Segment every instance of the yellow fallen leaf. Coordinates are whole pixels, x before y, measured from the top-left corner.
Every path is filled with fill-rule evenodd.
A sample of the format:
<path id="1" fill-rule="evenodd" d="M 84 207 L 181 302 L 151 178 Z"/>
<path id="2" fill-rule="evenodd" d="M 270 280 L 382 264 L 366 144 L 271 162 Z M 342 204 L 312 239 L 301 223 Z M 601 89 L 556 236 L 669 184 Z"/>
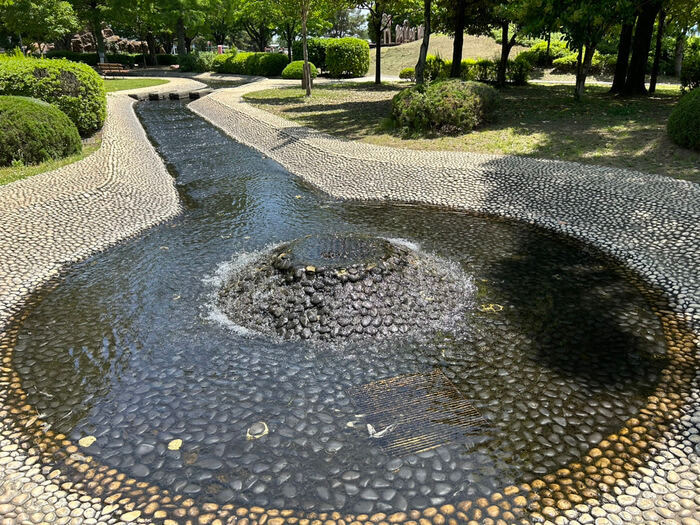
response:
<path id="1" fill-rule="evenodd" d="M 174 451 L 180 450 L 182 443 L 183 443 L 181 439 L 173 439 L 175 440 L 170 441 L 168 445 L 168 449 Z"/>
<path id="2" fill-rule="evenodd" d="M 97 439 L 96 437 L 92 436 L 85 436 L 79 440 L 79 445 L 86 448 L 92 445 Z"/>

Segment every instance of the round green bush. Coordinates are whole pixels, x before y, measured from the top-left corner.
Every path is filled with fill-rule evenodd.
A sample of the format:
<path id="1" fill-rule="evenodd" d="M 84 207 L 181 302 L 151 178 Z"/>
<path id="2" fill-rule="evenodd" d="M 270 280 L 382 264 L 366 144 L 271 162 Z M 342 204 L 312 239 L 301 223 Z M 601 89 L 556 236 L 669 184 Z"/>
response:
<path id="1" fill-rule="evenodd" d="M 682 147 L 700 151 L 700 128 L 697 123 L 700 123 L 700 88 L 695 88 L 683 96 L 672 111 L 667 122 L 667 131 L 672 142 Z"/>
<path id="2" fill-rule="evenodd" d="M 245 75 L 265 76 L 266 77 L 280 76 L 282 72 L 289 62 L 286 55 L 279 53 L 255 52 L 239 52 L 231 59 L 226 61 L 226 71 L 220 71 L 227 73 Z"/>
<path id="3" fill-rule="evenodd" d="M 411 67 L 407 67 L 402 69 L 399 74 L 399 78 L 404 80 L 408 80 L 415 81 L 416 76 L 415 72 L 415 68 Z"/>
<path id="4" fill-rule="evenodd" d="M 194 72 L 201 73 L 213 70 L 213 61 L 218 55 L 216 53 L 196 50 L 181 57 L 179 63 L 181 70 L 187 72 Z"/>
<path id="5" fill-rule="evenodd" d="M 60 158 L 82 151 L 81 138 L 75 125 L 62 111 L 47 103 L 33 98 L 12 96 L 0 96 L 0 165 L 7 166 L 17 161 L 27 164 L 33 164 L 52 159 Z"/>
<path id="6" fill-rule="evenodd" d="M 370 61 L 369 46 L 366 41 L 357 38 L 347 37 L 349 38 L 329 39 L 326 48 L 326 67 L 330 76 L 334 78 L 347 77 L 362 77 L 368 72 Z"/>
<path id="7" fill-rule="evenodd" d="M 64 60 L 23 58 L 25 59 L 0 59 L 0 95 L 13 95 L 34 97 L 54 105 L 64 112 L 75 124 L 82 135 L 89 134 L 101 128 L 106 117 L 106 94 L 104 84 L 99 75 L 88 65 Z"/>
<path id="8" fill-rule="evenodd" d="M 392 115 L 398 127 L 407 132 L 413 132 L 449 134 L 469 131 L 481 125 L 492 121 L 499 102 L 499 94 L 493 87 L 477 82 L 466 82 L 456 79 L 451 79 L 410 87 L 400 92 L 392 99 Z"/>
<path id="9" fill-rule="evenodd" d="M 285 68 L 282 73 L 282 78 L 292 80 L 301 80 L 303 77 L 303 67 L 304 63 L 302 59 L 298 61 L 294 61 L 288 64 Z M 311 73 L 311 78 L 316 78 L 318 73 L 316 68 L 313 63 L 309 62 Z"/>

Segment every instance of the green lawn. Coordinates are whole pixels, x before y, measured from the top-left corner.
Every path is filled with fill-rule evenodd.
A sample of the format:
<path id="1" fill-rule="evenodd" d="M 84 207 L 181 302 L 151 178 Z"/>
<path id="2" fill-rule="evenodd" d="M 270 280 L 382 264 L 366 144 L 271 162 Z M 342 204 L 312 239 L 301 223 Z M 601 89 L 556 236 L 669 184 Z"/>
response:
<path id="1" fill-rule="evenodd" d="M 128 78 L 126 79 L 112 79 L 104 80 L 104 82 L 107 92 L 113 92 L 125 90 L 129 90 L 156 86 L 165 84 L 169 82 L 168 80 L 143 78 Z"/>
<path id="2" fill-rule="evenodd" d="M 98 142 L 84 147 L 82 152 L 62 159 L 54 160 L 41 163 L 36 165 L 0 167 L 0 186 L 22 179 L 27 178 L 42 173 L 54 170 L 64 166 L 78 161 L 90 155 L 99 149 L 100 143 Z"/>
<path id="3" fill-rule="evenodd" d="M 245 95 L 246 100 L 263 109 L 313 128 L 344 138 L 400 148 L 506 154 L 571 161 L 637 170 L 700 182 L 700 153 L 680 148 L 669 141 L 665 125 L 668 115 L 680 96 L 678 87 L 659 86 L 655 95 L 645 98 L 619 98 L 608 95 L 606 86 L 587 86 L 584 101 L 574 102 L 570 85 L 532 85 L 506 88 L 501 91 L 501 106 L 496 123 L 464 135 L 404 138 L 389 121 L 391 99 L 406 84 L 348 84 L 317 85 L 310 99 L 305 99 L 301 89 L 291 88 L 261 91 Z"/>

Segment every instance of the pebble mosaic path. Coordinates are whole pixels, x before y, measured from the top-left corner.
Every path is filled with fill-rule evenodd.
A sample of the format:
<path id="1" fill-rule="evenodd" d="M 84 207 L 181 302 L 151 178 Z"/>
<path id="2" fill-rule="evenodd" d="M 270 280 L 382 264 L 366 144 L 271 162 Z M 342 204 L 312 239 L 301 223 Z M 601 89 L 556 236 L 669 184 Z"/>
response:
<path id="1" fill-rule="evenodd" d="M 635 270 L 644 280 L 668 293 L 669 305 L 659 305 L 659 312 L 669 327 L 688 327 L 691 334 L 682 348 L 671 349 L 683 359 L 697 359 L 700 318 L 700 185 L 627 171 L 551 161 L 468 154 L 405 151 L 338 140 L 240 103 L 243 92 L 272 87 L 280 83 L 264 81 L 221 91 L 192 103 L 189 107 L 234 138 L 253 147 L 326 192 L 341 198 L 425 203 L 514 218 L 551 229 L 595 245 Z M 230 522 L 313 525 L 325 522 L 411 523 L 521 523 L 517 510 L 527 508 L 528 521 L 555 523 L 627 523 L 700 524 L 700 392 L 697 373 L 676 391 L 651 398 L 644 414 L 591 450 L 581 466 L 557 472 L 527 486 L 515 487 L 487 501 L 385 515 L 364 516 L 318 515 L 300 519 L 289 512 L 259 509 L 238 509 Z M 9 317 L 18 312 L 28 295 L 67 265 L 178 214 L 180 207 L 172 179 L 146 137 L 133 112 L 133 101 L 122 95 L 109 96 L 109 113 L 101 150 L 79 163 L 0 188 L 0 212 L 4 221 L 0 234 L 0 336 Z M 10 413 L 9 395 L 16 387 L 5 348 L 0 348 L 0 518 L 0 525 L 20 523 L 105 523 L 146 522 L 147 513 L 114 497 L 108 501 L 93 496 L 94 483 L 71 483 L 59 470 L 40 464 L 41 450 L 32 449 Z M 649 460 L 620 462 L 621 450 L 639 447 L 649 454 Z M 210 513 L 191 518 L 192 523 L 223 523 Z M 662 433 L 646 433 L 645 421 L 657 423 Z M 570 488 L 585 481 L 582 498 Z M 172 84 L 146 90 L 173 91 Z M 664 413 L 673 423 L 664 424 Z M 672 369 L 668 382 L 676 380 Z"/>

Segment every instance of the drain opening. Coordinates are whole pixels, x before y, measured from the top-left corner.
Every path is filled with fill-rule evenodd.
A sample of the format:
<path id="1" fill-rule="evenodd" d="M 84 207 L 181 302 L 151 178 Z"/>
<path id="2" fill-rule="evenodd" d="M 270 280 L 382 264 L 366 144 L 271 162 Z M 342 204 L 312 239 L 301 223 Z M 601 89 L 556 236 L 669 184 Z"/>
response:
<path id="1" fill-rule="evenodd" d="M 388 455 L 400 457 L 427 451 L 451 443 L 463 443 L 470 447 L 487 439 L 491 428 L 489 423 L 439 369 L 427 374 L 409 374 L 370 383 L 349 389 L 347 393 L 359 413 L 364 414 L 370 435 Z"/>

